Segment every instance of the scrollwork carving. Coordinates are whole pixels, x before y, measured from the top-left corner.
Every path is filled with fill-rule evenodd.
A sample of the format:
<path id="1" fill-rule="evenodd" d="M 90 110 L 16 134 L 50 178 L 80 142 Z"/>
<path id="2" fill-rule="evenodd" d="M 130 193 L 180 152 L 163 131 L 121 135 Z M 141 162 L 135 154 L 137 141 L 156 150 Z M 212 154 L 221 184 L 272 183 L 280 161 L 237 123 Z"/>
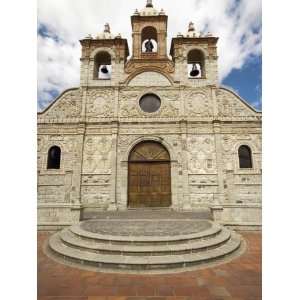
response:
<path id="1" fill-rule="evenodd" d="M 84 146 L 84 150 L 83 169 L 85 173 L 111 173 L 111 156 L 112 142 L 111 137 L 105 136 L 88 136 L 85 142 Z"/>
<path id="2" fill-rule="evenodd" d="M 213 136 L 205 136 L 193 137 L 189 137 L 187 141 L 188 159 L 189 172 L 196 174 L 200 174 L 212 172 L 216 172 L 216 156 L 214 143 Z"/>
<path id="3" fill-rule="evenodd" d="M 186 99 L 186 111 L 189 116 L 203 116 L 205 117 L 213 115 L 212 101 L 209 101 L 207 93 L 203 91 L 192 91 L 188 93 L 183 97 Z"/>
<path id="4" fill-rule="evenodd" d="M 80 116 L 81 110 L 81 100 L 80 93 L 79 89 L 74 91 L 69 91 L 63 94 L 51 108 L 47 111 L 45 116 L 49 117 L 62 118 L 71 118 Z"/>
<path id="5" fill-rule="evenodd" d="M 89 117 L 102 117 L 106 118 L 113 117 L 114 102 L 113 95 L 114 97 L 113 90 L 109 89 L 102 89 L 100 90 L 93 90 L 89 91 L 88 95 L 87 104 L 87 108 L 86 115 Z"/>
<path id="6" fill-rule="evenodd" d="M 130 74 L 138 70 L 145 71 L 149 71 L 149 69 L 153 69 L 154 68 L 162 71 L 168 73 L 174 73 L 175 70 L 174 65 L 171 61 L 159 62 L 138 62 L 130 61 L 125 67 L 125 72 L 128 74 Z"/>
<path id="7" fill-rule="evenodd" d="M 216 94 L 217 94 L 217 98 L 218 114 L 221 117 L 252 117 L 256 115 L 257 114 L 253 111 L 242 102 L 239 98 L 229 91 L 223 90 L 224 89 L 219 89 Z"/>

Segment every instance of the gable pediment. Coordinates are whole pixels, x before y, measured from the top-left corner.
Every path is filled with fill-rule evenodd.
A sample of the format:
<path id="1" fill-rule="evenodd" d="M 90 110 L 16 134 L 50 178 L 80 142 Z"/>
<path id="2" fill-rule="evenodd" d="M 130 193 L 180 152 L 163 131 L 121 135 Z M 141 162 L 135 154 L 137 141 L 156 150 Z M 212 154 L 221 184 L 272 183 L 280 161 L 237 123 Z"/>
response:
<path id="1" fill-rule="evenodd" d="M 70 89 L 65 91 L 53 102 L 43 111 L 38 114 L 39 119 L 70 119 L 79 118 L 81 113 L 81 105 L 80 88 Z"/>
<path id="2" fill-rule="evenodd" d="M 220 88 L 216 90 L 217 101 L 218 115 L 221 117 L 256 117 L 261 115 L 261 113 L 257 111 L 251 106 L 231 90 L 224 88 Z"/>

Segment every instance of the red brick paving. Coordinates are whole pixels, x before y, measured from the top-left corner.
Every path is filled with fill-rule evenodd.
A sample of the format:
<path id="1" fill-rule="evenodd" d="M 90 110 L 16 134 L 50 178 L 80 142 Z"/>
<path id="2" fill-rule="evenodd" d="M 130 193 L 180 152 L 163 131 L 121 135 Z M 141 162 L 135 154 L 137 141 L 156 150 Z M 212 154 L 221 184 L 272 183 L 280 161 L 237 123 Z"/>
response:
<path id="1" fill-rule="evenodd" d="M 163 275 L 141 275 L 109 274 L 99 273 L 77 269 L 56 263 L 45 255 L 42 250 L 43 244 L 48 237 L 50 233 L 44 232 L 38 232 L 38 300 L 261 300 L 261 232 L 241 232 L 247 242 L 248 248 L 245 254 L 229 263 L 212 268 L 182 273 Z"/>

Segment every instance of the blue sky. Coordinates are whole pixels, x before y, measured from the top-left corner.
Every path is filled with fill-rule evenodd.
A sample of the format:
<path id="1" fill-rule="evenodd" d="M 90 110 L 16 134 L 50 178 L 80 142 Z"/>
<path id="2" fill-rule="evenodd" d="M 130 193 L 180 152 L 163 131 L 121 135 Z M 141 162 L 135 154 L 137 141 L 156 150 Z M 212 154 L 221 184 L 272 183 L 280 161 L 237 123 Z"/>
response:
<path id="1" fill-rule="evenodd" d="M 136 8 L 141 9 L 145 6 L 146 0 L 112 0 L 108 2 L 104 0 L 91 0 L 87 1 L 75 0 L 38 0 L 38 110 L 45 109 L 64 89 L 79 86 L 80 54 L 80 45 L 78 41 L 89 34 L 95 35 L 103 30 L 104 23 L 109 22 L 113 34 L 121 33 L 123 38 L 127 38 L 130 49 L 131 47 L 131 32 L 130 17 Z M 197 30 L 205 33 L 210 32 L 219 38 L 218 46 L 220 83 L 233 89 L 244 99 L 257 109 L 261 110 L 261 0 L 194 0 L 183 6 L 182 0 L 153 0 L 154 6 L 159 10 L 163 7 L 169 17 L 168 32 L 168 43 L 170 47 L 170 40 L 180 32 L 186 33 L 189 21 L 194 21 Z"/>
<path id="2" fill-rule="evenodd" d="M 240 69 L 233 69 L 230 73 L 222 82 L 223 85 L 230 87 L 236 91 L 239 95 L 256 109 L 261 110 L 262 104 L 261 94 L 262 88 L 262 56 L 258 56 L 251 59 Z"/>

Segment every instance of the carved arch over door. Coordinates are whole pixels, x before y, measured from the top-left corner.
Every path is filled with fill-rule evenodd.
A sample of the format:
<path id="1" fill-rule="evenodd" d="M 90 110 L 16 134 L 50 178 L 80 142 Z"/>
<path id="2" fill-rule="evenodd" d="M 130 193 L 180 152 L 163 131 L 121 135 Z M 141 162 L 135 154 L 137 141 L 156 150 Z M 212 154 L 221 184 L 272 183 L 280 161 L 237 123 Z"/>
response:
<path id="1" fill-rule="evenodd" d="M 139 144 L 134 147 L 129 156 L 128 169 L 128 207 L 169 207 L 171 204 L 171 173 L 170 156 L 166 148 L 157 142 L 149 141 L 139 143 Z"/>

